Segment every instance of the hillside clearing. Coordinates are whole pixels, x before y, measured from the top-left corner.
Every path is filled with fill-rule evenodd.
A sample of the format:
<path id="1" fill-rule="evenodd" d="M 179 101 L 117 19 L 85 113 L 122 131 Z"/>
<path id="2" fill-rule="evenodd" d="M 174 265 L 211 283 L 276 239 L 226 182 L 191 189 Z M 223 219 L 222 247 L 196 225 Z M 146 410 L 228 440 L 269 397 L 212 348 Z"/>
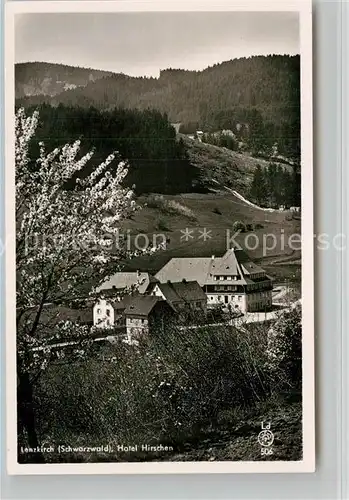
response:
<path id="1" fill-rule="evenodd" d="M 147 256 L 134 259 L 127 264 L 127 268 L 151 271 L 156 271 L 166 263 L 171 257 L 207 256 L 224 254 L 228 246 L 232 246 L 235 242 L 248 250 L 249 255 L 255 260 L 268 264 L 271 276 L 274 262 L 283 267 L 282 274 L 284 279 L 287 272 L 287 263 L 293 264 L 302 257 L 300 250 L 294 250 L 290 244 L 290 238 L 295 234 L 300 234 L 300 220 L 287 220 L 287 213 L 278 211 L 266 212 L 244 202 L 231 192 L 223 191 L 218 191 L 213 193 L 202 194 L 196 193 L 189 193 L 178 195 L 161 195 L 161 203 L 164 209 L 147 205 L 149 199 L 154 200 L 154 195 L 140 197 L 137 201 L 143 208 L 133 216 L 132 220 L 128 220 L 125 229 L 133 240 L 138 235 L 144 235 L 143 240 L 147 239 L 151 242 L 161 243 L 161 234 L 166 238 L 166 249 Z M 235 235 L 233 227 L 235 221 L 240 221 L 251 226 L 252 230 Z M 169 213 L 166 202 L 171 206 L 180 208 Z M 159 229 L 160 221 L 164 230 Z M 288 279 L 294 274 L 293 269 Z M 187 238 L 185 230 L 189 231 Z"/>

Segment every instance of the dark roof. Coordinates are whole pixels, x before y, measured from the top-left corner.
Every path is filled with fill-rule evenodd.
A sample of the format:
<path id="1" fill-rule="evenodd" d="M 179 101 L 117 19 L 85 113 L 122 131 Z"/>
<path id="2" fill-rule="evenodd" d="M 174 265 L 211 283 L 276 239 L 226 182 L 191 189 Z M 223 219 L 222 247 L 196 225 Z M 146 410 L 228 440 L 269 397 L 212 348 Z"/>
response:
<path id="1" fill-rule="evenodd" d="M 79 324 L 93 324 L 93 311 L 92 307 L 73 308 L 60 305 L 48 304 L 43 307 L 40 319 L 40 326 L 53 328 L 57 324 L 62 321 L 70 321 Z M 33 321 L 36 315 L 37 308 L 33 308 L 24 315 L 24 318 L 30 321 Z"/>
<path id="2" fill-rule="evenodd" d="M 130 304 L 134 301 L 135 295 L 126 295 L 120 300 L 114 300 L 110 301 L 111 304 L 115 311 L 121 311 L 125 310 L 128 306 Z"/>
<path id="3" fill-rule="evenodd" d="M 154 308 L 157 303 L 161 302 L 166 303 L 160 297 L 145 295 L 139 295 L 141 296 L 133 297 L 132 301 L 128 304 L 125 310 L 125 315 L 135 315 L 148 316 Z"/>
<path id="4" fill-rule="evenodd" d="M 252 274 L 263 273 L 265 269 L 263 269 L 252 261 L 251 260 L 249 256 L 244 251 L 239 249 L 240 250 L 235 250 L 235 255 L 237 259 L 238 262 L 242 268 L 242 270 L 245 275 Z"/>
<path id="5" fill-rule="evenodd" d="M 206 300 L 206 295 L 200 286 L 197 281 L 183 281 L 179 282 L 175 282 L 159 283 L 157 285 L 165 297 L 169 302 L 188 301 L 199 301 Z"/>

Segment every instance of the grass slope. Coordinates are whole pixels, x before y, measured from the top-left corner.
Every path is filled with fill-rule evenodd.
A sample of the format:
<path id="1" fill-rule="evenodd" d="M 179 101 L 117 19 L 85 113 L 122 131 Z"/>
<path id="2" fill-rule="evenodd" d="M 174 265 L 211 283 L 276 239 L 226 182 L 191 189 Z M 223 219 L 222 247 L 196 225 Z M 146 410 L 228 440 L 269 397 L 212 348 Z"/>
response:
<path id="1" fill-rule="evenodd" d="M 132 239 L 141 234 L 147 236 L 150 242 L 160 243 L 162 238 L 153 236 L 163 234 L 167 239 L 166 250 L 161 250 L 150 256 L 133 259 L 127 266 L 131 269 L 141 269 L 155 272 L 167 262 L 171 257 L 180 257 L 222 255 L 233 243 L 229 238 L 234 235 L 233 224 L 238 220 L 253 226 L 253 231 L 241 233 L 234 240 L 244 248 L 249 245 L 248 253 L 254 260 L 262 262 L 266 265 L 273 276 L 279 276 L 283 279 L 298 280 L 299 276 L 299 260 L 301 256 L 300 250 L 293 250 L 288 239 L 294 234 L 300 234 L 300 220 L 290 220 L 286 212 L 267 212 L 248 205 L 228 191 L 222 190 L 205 194 L 192 193 L 170 196 L 164 195 L 160 197 L 161 202 L 154 206 L 153 197 L 145 196 L 138 199 L 142 209 L 133 216 L 132 220 L 127 221 L 125 229 Z M 186 229 L 192 231 L 186 240 L 184 232 Z M 208 233 L 206 242 L 202 234 L 205 228 Z M 145 236 L 138 236 L 140 244 L 145 240 Z M 178 208 L 171 209 L 172 204 Z M 274 263 L 277 264 L 274 271 Z"/>
<path id="2" fill-rule="evenodd" d="M 246 153 L 239 153 L 223 147 L 220 147 L 194 140 L 185 135 L 179 134 L 179 136 L 185 144 L 190 163 L 198 169 L 199 179 L 199 183 L 204 186 L 216 186 L 217 183 L 222 186 L 226 186 L 235 190 L 247 197 L 252 180 L 254 172 L 259 164 L 263 169 L 269 167 L 269 161 L 261 158 L 255 158 Z M 292 169 L 290 165 L 274 162 L 283 168 Z"/>

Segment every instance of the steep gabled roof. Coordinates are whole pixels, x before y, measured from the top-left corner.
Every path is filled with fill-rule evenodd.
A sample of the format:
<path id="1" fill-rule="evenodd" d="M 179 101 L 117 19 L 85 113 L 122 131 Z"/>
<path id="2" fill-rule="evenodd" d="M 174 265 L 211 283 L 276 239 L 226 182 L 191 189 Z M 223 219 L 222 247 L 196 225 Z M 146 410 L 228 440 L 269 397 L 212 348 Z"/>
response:
<path id="1" fill-rule="evenodd" d="M 211 275 L 233 275 L 238 276 L 240 273 L 238 266 L 238 262 L 235 250 L 228 250 L 223 256 L 219 258 L 215 258 L 212 264 L 211 269 Z"/>
<path id="2" fill-rule="evenodd" d="M 244 274 L 254 274 L 261 273 L 265 272 L 264 269 L 259 266 L 252 261 L 251 260 L 249 256 L 242 250 L 238 249 L 239 250 L 235 250 L 235 254 L 236 258 L 242 269 Z"/>
<path id="3" fill-rule="evenodd" d="M 125 315 L 131 315 L 148 316 L 158 303 L 162 303 L 166 304 L 166 302 L 159 297 L 146 295 L 138 295 L 140 296 L 133 297 L 133 299 L 127 306 L 125 310 Z"/>
<path id="4" fill-rule="evenodd" d="M 198 282 L 194 281 L 189 282 L 185 281 L 177 282 L 158 283 L 157 285 L 161 291 L 167 301 L 171 302 L 186 301 L 184 302 L 199 301 L 206 300 L 206 295 L 203 291 Z"/>
<path id="5" fill-rule="evenodd" d="M 264 273 L 263 269 L 252 261 L 248 255 L 242 250 L 236 249 L 230 249 L 221 257 L 201 258 L 173 258 L 156 274 L 156 278 L 163 283 L 168 281 L 175 282 L 179 282 L 185 279 L 189 281 L 196 281 L 201 287 L 207 284 L 216 284 L 215 276 L 238 276 L 238 279 L 233 281 L 235 285 L 242 285 L 253 282 L 249 278 L 250 274 Z"/>
<path id="6" fill-rule="evenodd" d="M 136 288 L 141 294 L 145 292 L 149 285 L 149 284 L 154 282 L 155 278 L 148 273 L 144 272 L 117 272 L 102 284 L 96 291 L 98 292 L 102 291 L 117 290 L 129 289 Z"/>
<path id="7" fill-rule="evenodd" d="M 184 278 L 188 281 L 194 281 L 198 282 L 200 286 L 203 286 L 207 280 L 212 262 L 212 258 L 173 258 L 154 276 L 162 283 L 169 281 L 174 282 L 180 282 Z"/>

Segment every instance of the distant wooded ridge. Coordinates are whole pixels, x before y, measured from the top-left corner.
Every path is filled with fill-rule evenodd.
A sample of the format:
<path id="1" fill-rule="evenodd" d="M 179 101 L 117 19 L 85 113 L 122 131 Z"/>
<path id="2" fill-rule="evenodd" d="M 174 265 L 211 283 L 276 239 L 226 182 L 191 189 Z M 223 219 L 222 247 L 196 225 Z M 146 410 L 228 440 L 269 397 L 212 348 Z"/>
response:
<path id="1" fill-rule="evenodd" d="M 16 91 L 17 103 L 26 107 L 46 103 L 55 106 L 59 104 L 88 108 L 92 106 L 100 110 L 111 110 L 119 107 L 142 110 L 153 108 L 166 115 L 171 122 L 180 123 L 180 132 L 191 133 L 199 129 L 208 132 L 225 129 L 229 129 L 240 135 L 245 142 L 250 143 L 252 149 L 268 149 L 277 141 L 279 153 L 291 158 L 299 159 L 300 153 L 300 56 L 272 55 L 236 59 L 217 64 L 200 71 L 169 69 L 161 70 L 159 78 L 145 77 L 132 77 L 127 75 L 49 63 L 21 63 L 16 65 Z"/>

